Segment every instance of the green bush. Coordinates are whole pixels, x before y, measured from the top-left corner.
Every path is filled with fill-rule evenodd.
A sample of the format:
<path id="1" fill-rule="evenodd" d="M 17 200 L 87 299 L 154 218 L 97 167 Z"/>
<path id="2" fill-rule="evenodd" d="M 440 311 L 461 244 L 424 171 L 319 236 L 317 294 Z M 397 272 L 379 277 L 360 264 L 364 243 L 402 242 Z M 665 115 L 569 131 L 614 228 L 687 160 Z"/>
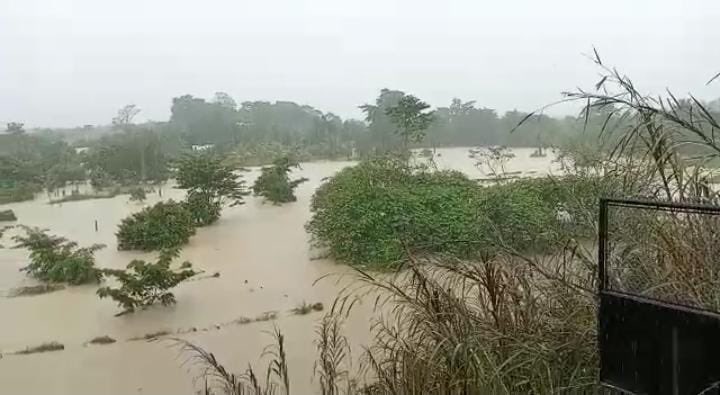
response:
<path id="1" fill-rule="evenodd" d="M 461 173 L 453 171 L 430 171 L 412 167 L 401 161 L 375 159 L 343 170 L 329 180 L 316 191 L 311 204 L 312 218 L 306 227 L 313 237 L 314 246 L 328 249 L 333 258 L 350 263 L 379 267 L 393 266 L 406 260 L 408 252 L 416 254 L 449 254 L 465 259 L 493 253 L 499 248 L 510 248 L 525 252 L 545 252 L 562 236 L 574 231 L 580 236 L 593 233 L 591 224 L 575 220 L 585 214 L 580 209 L 589 210 L 594 214 L 598 193 L 596 180 L 576 179 L 528 179 L 485 187 L 479 186 Z M 560 221 L 559 211 L 568 211 L 570 220 Z"/>
<path id="2" fill-rule="evenodd" d="M 140 186 L 132 188 L 131 188 L 129 192 L 130 194 L 130 200 L 133 201 L 143 202 L 146 198 L 146 193 L 144 188 Z"/>
<path id="3" fill-rule="evenodd" d="M 146 307 L 159 302 L 164 306 L 174 304 L 176 301 L 173 293 L 168 291 L 181 282 L 195 275 L 196 273 L 189 262 L 184 262 L 177 271 L 170 268 L 172 261 L 178 254 L 178 250 L 164 250 L 156 263 L 149 263 L 143 260 L 134 260 L 128 264 L 126 270 L 104 269 L 103 274 L 114 277 L 122 284 L 119 288 L 103 287 L 97 290 L 97 295 L 101 298 L 109 297 L 114 300 L 127 312 L 132 312 L 139 308 Z"/>
<path id="4" fill-rule="evenodd" d="M 170 200 L 166 202 L 159 202 L 153 206 L 146 208 L 123 219 L 116 234 L 118 241 L 118 250 L 160 250 L 178 247 L 187 243 L 190 237 L 195 234 L 195 225 L 192 214 L 187 210 L 184 204 Z"/>
<path id="5" fill-rule="evenodd" d="M 40 189 L 37 185 L 31 184 L 19 184 L 11 188 L 5 188 L 0 186 L 0 204 L 5 204 L 24 201 L 33 200 L 36 192 Z"/>
<path id="6" fill-rule="evenodd" d="M 100 189 L 108 187 L 113 185 L 113 180 L 111 176 L 106 171 L 101 168 L 96 168 L 91 170 L 89 175 L 90 181 L 91 186 L 95 189 Z"/>
<path id="7" fill-rule="evenodd" d="M 191 215 L 196 226 L 204 226 L 209 225 L 215 222 L 220 218 L 222 207 L 222 203 L 202 192 L 189 192 L 185 201 L 184 204 L 186 208 Z"/>
<path id="8" fill-rule="evenodd" d="M 307 181 L 306 177 L 290 181 L 289 177 L 289 173 L 293 167 L 299 167 L 298 163 L 286 156 L 274 160 L 273 165 L 262 168 L 261 173 L 253 185 L 253 191 L 256 196 L 261 196 L 275 204 L 279 204 L 288 202 L 292 202 L 297 200 L 293 190 L 301 183 Z"/>
<path id="9" fill-rule="evenodd" d="M 18 220 L 13 210 L 4 210 L 0 211 L 0 222 L 3 221 L 14 221 Z"/>
<path id="10" fill-rule="evenodd" d="M 418 252 L 452 252 L 463 254 L 469 251 L 468 241 L 478 239 L 482 225 L 477 219 L 479 207 L 479 190 L 473 182 L 459 172 L 416 172 L 401 161 L 383 160 L 373 160 L 343 170 L 320 187 L 315 194 L 311 206 L 312 218 L 307 226 L 317 247 L 328 247 L 330 254 L 337 259 L 351 263 L 375 266 L 393 266 L 406 258 L 406 248 Z"/>
<path id="11" fill-rule="evenodd" d="M 561 211 L 567 213 L 569 221 L 565 221 L 558 224 L 556 230 L 563 233 L 561 237 L 588 238 L 595 237 L 596 233 L 595 225 L 599 204 L 600 197 L 611 197 L 621 195 L 621 190 L 627 190 L 627 187 L 621 185 L 619 179 L 610 175 L 603 176 L 569 175 L 562 178 L 548 177 L 518 180 L 503 186 L 510 190 L 521 190 L 538 196 L 548 209 L 552 209 L 556 212 Z"/>
<path id="12" fill-rule="evenodd" d="M 97 244 L 80 249 L 77 244 L 64 238 L 47 234 L 45 230 L 27 227 L 23 227 L 27 235 L 23 236 L 18 235 L 13 238 L 18 243 L 17 248 L 26 248 L 31 251 L 29 264 L 20 270 L 27 272 L 31 276 L 42 281 L 68 283 L 74 285 L 97 282 L 102 278 L 102 273 L 95 267 L 94 252 L 105 246 Z"/>

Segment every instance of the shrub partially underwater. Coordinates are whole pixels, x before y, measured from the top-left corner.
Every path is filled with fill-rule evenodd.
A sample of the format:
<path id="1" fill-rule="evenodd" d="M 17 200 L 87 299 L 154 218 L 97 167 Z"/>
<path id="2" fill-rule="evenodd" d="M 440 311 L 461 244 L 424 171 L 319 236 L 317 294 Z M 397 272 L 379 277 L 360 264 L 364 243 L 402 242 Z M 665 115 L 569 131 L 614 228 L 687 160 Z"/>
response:
<path id="1" fill-rule="evenodd" d="M 529 179 L 483 187 L 458 171 L 436 171 L 411 166 L 401 160 L 375 159 L 344 169 L 321 186 L 314 195 L 311 206 L 313 216 L 307 226 L 316 247 L 327 248 L 332 258 L 353 264 L 374 267 L 392 267 L 406 260 L 409 252 L 420 254 L 444 253 L 460 258 L 472 258 L 497 251 L 498 244 L 509 245 L 522 252 L 546 252 L 553 242 L 571 233 L 591 236 L 593 231 L 584 211 L 596 204 L 602 189 L 607 189 L 609 183 L 598 177 L 585 177 Z"/>

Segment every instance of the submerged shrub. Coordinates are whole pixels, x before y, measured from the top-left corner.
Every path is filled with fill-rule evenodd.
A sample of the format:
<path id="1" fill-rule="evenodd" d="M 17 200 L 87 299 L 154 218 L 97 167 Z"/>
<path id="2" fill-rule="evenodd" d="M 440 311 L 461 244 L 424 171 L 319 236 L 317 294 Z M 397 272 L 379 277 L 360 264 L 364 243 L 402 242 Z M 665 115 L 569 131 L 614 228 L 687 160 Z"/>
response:
<path id="1" fill-rule="evenodd" d="M 170 200 L 166 202 L 159 202 L 153 206 L 146 208 L 123 219 L 116 234 L 118 241 L 118 250 L 159 250 L 173 248 L 186 244 L 191 236 L 195 234 L 195 225 L 192 214 L 187 210 L 184 204 Z"/>
<path id="2" fill-rule="evenodd" d="M 132 188 L 129 192 L 130 194 L 130 200 L 133 201 L 143 202 L 146 198 L 146 193 L 144 188 L 140 186 Z"/>
<path id="3" fill-rule="evenodd" d="M 60 351 L 65 349 L 64 345 L 60 343 L 55 341 L 43 343 L 37 346 L 30 347 L 26 347 L 25 349 L 18 351 L 14 354 L 25 355 L 37 353 L 49 352 L 56 351 Z"/>
<path id="4" fill-rule="evenodd" d="M 184 203 L 186 209 L 191 215 L 196 226 L 204 226 L 209 225 L 217 221 L 220 217 L 222 208 L 222 204 L 214 199 L 209 195 L 202 192 L 189 192 Z"/>
<path id="5" fill-rule="evenodd" d="M 102 278 L 102 273 L 95 267 L 94 252 L 105 247 L 97 243 L 89 247 L 80 248 L 76 242 L 69 241 L 65 238 L 47 234 L 46 231 L 37 228 L 23 227 L 27 235 L 23 236 L 18 235 L 13 238 L 18 243 L 17 248 L 25 248 L 30 250 L 30 263 L 21 269 L 38 280 L 50 282 L 62 282 L 74 285 L 97 282 Z"/>
<path id="6" fill-rule="evenodd" d="M 18 219 L 17 218 L 13 210 L 2 210 L 4 211 L 0 211 L 0 221 L 15 221 Z"/>
<path id="7" fill-rule="evenodd" d="M 34 184 L 21 183 L 11 188 L 6 188 L 0 187 L 0 204 L 5 204 L 30 200 L 33 200 L 35 196 L 35 192 L 39 190 L 38 186 Z"/>
<path id="8" fill-rule="evenodd" d="M 525 185 L 525 181 L 488 187 L 481 187 L 461 173 L 454 171 L 432 171 L 413 167 L 402 161 L 383 159 L 375 159 L 341 171 L 317 190 L 311 204 L 312 220 L 306 225 L 316 246 L 327 248 L 334 258 L 351 263 L 378 266 L 393 266 L 407 259 L 408 252 L 424 254 L 444 253 L 459 257 L 469 257 L 491 253 L 500 245 L 508 245 L 519 250 L 541 250 L 547 246 L 547 242 L 557 237 L 559 223 L 554 202 L 544 200 L 543 194 Z"/>
<path id="9" fill-rule="evenodd" d="M 149 263 L 143 260 L 134 260 L 128 264 L 126 270 L 106 269 L 102 272 L 106 275 L 114 277 L 121 283 L 120 288 L 102 287 L 96 292 L 100 298 L 110 297 L 114 300 L 127 312 L 132 312 L 136 309 L 152 305 L 159 302 L 164 306 L 174 304 L 176 301 L 173 293 L 169 291 L 181 282 L 195 275 L 196 273 L 189 262 L 184 262 L 176 271 L 170 268 L 172 261 L 178 254 L 178 250 L 164 250 L 156 263 Z"/>
<path id="10" fill-rule="evenodd" d="M 263 167 L 260 175 L 253 186 L 253 191 L 256 196 L 261 196 L 275 204 L 279 204 L 288 202 L 292 202 L 297 200 L 293 190 L 301 183 L 307 181 L 306 177 L 290 181 L 289 177 L 289 173 L 293 167 L 299 167 L 299 164 L 288 157 L 284 156 L 279 158 L 274 161 L 272 166 Z"/>

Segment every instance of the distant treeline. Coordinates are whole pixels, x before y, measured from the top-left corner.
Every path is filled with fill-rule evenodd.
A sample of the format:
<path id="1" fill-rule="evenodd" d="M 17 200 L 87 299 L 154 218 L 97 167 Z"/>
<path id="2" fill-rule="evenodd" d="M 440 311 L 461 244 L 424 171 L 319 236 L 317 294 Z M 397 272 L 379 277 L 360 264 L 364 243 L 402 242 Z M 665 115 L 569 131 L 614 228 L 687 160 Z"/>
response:
<path id="1" fill-rule="evenodd" d="M 151 122 L 136 124 L 133 120 L 141 110 L 133 105 L 124 106 L 108 126 L 85 126 L 74 129 L 44 129 L 28 133 L 20 122 L 8 123 L 5 133 L 0 133 L 0 202 L 26 199 L 42 189 L 51 190 L 89 180 L 95 188 L 165 180 L 169 177 L 173 159 L 193 150 L 211 150 L 223 156 L 227 162 L 238 166 L 267 164 L 279 156 L 290 155 L 298 160 L 355 158 L 400 147 L 403 141 L 387 112 L 409 96 L 403 91 L 383 89 L 373 103 L 360 106 L 365 116 L 364 120 L 344 119 L 332 113 L 287 101 L 266 102 L 258 101 L 237 103 L 226 93 L 217 93 L 209 100 L 188 95 L 173 98 L 170 119 L 165 122 Z M 577 117 L 554 118 L 543 114 L 509 111 L 501 115 L 492 109 L 479 106 L 473 101 L 453 99 L 449 106 L 437 108 L 431 111 L 432 120 L 420 147 L 504 145 L 514 147 L 541 147 L 569 145 L 593 140 L 603 128 L 623 126 L 616 121 L 610 126 L 607 122 L 614 109 L 610 107 Z M 720 101 L 706 103 L 711 112 L 720 108 Z"/>
<path id="2" fill-rule="evenodd" d="M 396 104 L 405 93 L 401 91 L 383 89 L 373 104 L 360 105 L 365 115 L 364 120 L 344 119 L 330 112 L 325 112 L 310 106 L 287 101 L 249 101 L 238 103 L 226 93 L 218 92 L 211 100 L 187 95 L 173 98 L 170 119 L 166 122 L 154 122 L 136 125 L 136 127 L 174 135 L 187 145 L 223 145 L 226 149 L 241 144 L 276 143 L 288 146 L 325 146 L 329 152 L 344 146 L 352 146 L 358 149 L 368 149 L 384 144 L 394 132 L 394 128 L 382 111 Z M 453 99 L 449 106 L 435 108 L 434 121 L 427 134 L 426 145 L 449 146 L 501 145 L 526 147 L 547 146 L 560 143 L 565 137 L 576 133 L 585 126 L 574 117 L 557 118 L 539 114 L 528 117 L 529 113 L 515 110 L 500 114 L 496 110 L 478 105 L 473 101 Z M 87 125 L 71 129 L 40 129 L 43 136 L 57 136 L 75 146 L 90 146 L 93 141 L 117 131 L 117 127 Z M 527 119 L 523 126 L 510 133 L 522 119 Z"/>

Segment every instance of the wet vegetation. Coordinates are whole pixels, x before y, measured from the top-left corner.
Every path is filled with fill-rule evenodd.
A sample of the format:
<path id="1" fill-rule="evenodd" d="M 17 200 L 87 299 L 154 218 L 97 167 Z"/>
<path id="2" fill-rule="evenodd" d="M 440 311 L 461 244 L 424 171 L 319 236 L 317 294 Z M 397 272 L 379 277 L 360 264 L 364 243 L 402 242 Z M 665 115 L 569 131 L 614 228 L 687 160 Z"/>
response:
<path id="1" fill-rule="evenodd" d="M 513 111 L 500 115 L 495 110 L 477 106 L 475 102 L 453 99 L 449 106 L 430 111 L 427 105 L 416 97 L 397 90 L 383 89 L 373 104 L 362 105 L 366 120 L 343 119 L 336 115 L 287 101 L 268 102 L 250 101 L 238 104 L 226 93 L 219 92 L 211 100 L 185 95 L 173 99 L 170 119 L 166 122 L 135 123 L 135 119 L 142 109 L 130 104 L 118 110 L 110 125 L 61 130 L 48 129 L 29 131 L 12 124 L 0 137 L 0 204 L 33 199 L 36 193 L 89 183 L 97 190 L 122 186 L 157 184 L 171 177 L 172 162 L 198 148 L 221 155 L 222 163 L 233 168 L 270 164 L 279 157 L 289 156 L 301 161 L 324 159 L 350 159 L 395 149 L 405 144 L 414 147 L 469 146 L 547 147 L 565 145 L 587 139 L 581 131 L 597 129 L 603 124 L 605 114 L 598 112 L 585 121 L 575 117 L 553 118 L 546 115 Z M 522 126 L 512 133 L 506 133 L 521 122 Z M 418 142 L 420 134 L 425 142 Z"/>
<path id="2" fill-rule="evenodd" d="M 58 199 L 53 199 L 49 201 L 49 204 L 59 204 L 63 203 L 80 201 L 98 199 L 108 199 L 113 198 L 118 195 L 117 191 L 111 191 L 103 193 L 82 193 L 75 191 Z"/>
<path id="3" fill-rule="evenodd" d="M 122 220 L 116 234 L 118 241 L 118 250 L 159 250 L 176 248 L 186 244 L 191 236 L 195 234 L 195 220 L 192 214 L 186 208 L 185 202 L 167 201 L 159 202 L 136 213 Z"/>
<path id="4" fill-rule="evenodd" d="M 538 113 L 507 112 L 503 115 L 460 99 L 434 110 L 419 98 L 401 91 L 383 89 L 373 104 L 362 105 L 365 122 L 349 120 L 290 102 L 237 102 L 220 92 L 211 101 L 187 95 L 173 99 L 170 121 L 137 125 L 132 122 L 139 110 L 130 104 L 119 111 L 107 136 L 85 141 L 87 151 L 76 151 L 60 138 L 28 135 L 21 124 L 13 123 L 0 138 L 0 203 L 29 199 L 36 193 L 90 182 L 97 194 L 70 194 L 62 202 L 104 196 L 100 191 L 132 186 L 131 200 L 145 200 L 145 186 L 174 177 L 187 199 L 161 202 L 124 218 L 117 232 L 119 250 L 161 251 L 158 261 L 133 260 L 125 270 L 96 269 L 93 253 L 103 246 L 85 247 L 38 229 L 23 227 L 26 236 L 15 236 L 18 247 L 30 250 L 30 263 L 21 270 L 40 281 L 76 285 L 112 278 L 118 285 L 98 288 L 97 296 L 114 300 L 126 314 L 156 304 L 175 304 L 174 287 L 196 274 L 189 262 L 172 267 L 179 250 L 200 227 L 217 223 L 224 207 L 242 204 L 247 192 L 238 171 L 241 165 L 265 164 L 252 192 L 275 204 L 295 201 L 294 188 L 305 179 L 290 180 L 289 173 L 304 159 L 361 157 L 359 163 L 326 180 L 314 194 L 307 228 L 315 248 L 326 250 L 332 259 L 355 266 L 356 280 L 342 290 L 317 329 L 316 381 L 322 395 L 439 393 L 450 394 L 551 394 L 597 392 L 598 359 L 595 244 L 599 197 L 631 197 L 720 204 L 709 168 L 720 162 L 717 113 L 696 99 L 656 98 L 640 94 L 628 78 L 605 66 L 596 55 L 596 63 L 604 75 L 594 89 L 567 93 L 565 98 L 585 103 L 581 116 L 557 119 Z M 610 285 L 646 296 L 718 310 L 718 220 L 672 214 L 661 217 L 622 212 L 611 230 L 624 241 L 611 250 L 610 262 L 617 270 L 609 276 Z M 251 366 L 242 375 L 229 372 L 213 354 L 183 340 L 175 340 L 185 355 L 202 366 L 205 394 L 291 393 L 284 336 L 276 329 L 267 370 L 258 376 Z M 515 145 L 536 147 L 533 157 L 543 157 L 545 146 L 563 143 L 558 149 L 563 175 L 527 178 L 506 171 Z M 342 334 L 342 320 L 359 300 L 374 300 L 376 313 L 371 322 L 372 341 L 364 348 L 356 378 L 348 340 Z M 470 153 L 487 178 L 475 180 L 460 172 L 436 169 L 433 146 L 480 145 Z M 278 312 L 267 312 L 255 318 L 241 317 L 213 328 L 275 320 Z M 325 310 L 323 303 L 302 304 L 290 311 L 298 316 Z M 63 349 L 64 345 L 53 342 L 19 352 L 23 354 Z M 174 332 L 161 331 L 130 340 L 152 340 Z M 23 292 L 46 292 L 55 285 L 42 285 Z M 90 340 L 91 345 L 116 341 L 106 336 Z M 412 148 L 422 148 L 419 160 L 410 154 Z"/>
<path id="5" fill-rule="evenodd" d="M 116 342 L 116 339 L 113 338 L 109 336 L 105 335 L 106 336 L 99 336 L 92 339 L 87 343 L 97 345 L 102 345 L 111 344 Z"/>
<path id="6" fill-rule="evenodd" d="M 253 186 L 253 191 L 256 196 L 261 196 L 274 204 L 280 204 L 298 200 L 294 194 L 294 189 L 303 182 L 307 181 L 306 177 L 290 181 L 289 174 L 292 168 L 299 168 L 299 164 L 295 161 L 288 157 L 284 156 L 274 160 L 272 166 L 263 167 L 259 176 Z"/>
<path id="7" fill-rule="evenodd" d="M 8 297 L 34 296 L 53 292 L 65 289 L 65 286 L 58 284 L 38 284 L 40 285 L 18 287 L 13 289 L 9 293 Z"/>
<path id="8" fill-rule="evenodd" d="M 143 260 L 134 260 L 128 264 L 126 270 L 104 269 L 103 274 L 108 277 L 114 277 L 120 284 L 120 288 L 104 287 L 97 289 L 97 294 L 101 299 L 107 297 L 113 299 L 118 305 L 124 309 L 122 314 L 134 312 L 136 309 L 143 308 L 159 303 L 164 306 L 175 304 L 176 300 L 171 290 L 181 282 L 197 274 L 193 269 L 190 262 L 183 262 L 178 269 L 171 269 L 172 261 L 179 255 L 178 250 L 163 250 L 156 263 L 149 263 Z"/>
<path id="9" fill-rule="evenodd" d="M 21 269 L 32 277 L 42 281 L 61 283 L 67 283 L 71 285 L 77 285 L 89 283 L 98 283 L 102 278 L 102 272 L 95 267 L 94 253 L 98 250 L 104 248 L 104 245 L 96 244 L 89 247 L 79 247 L 77 243 L 58 236 L 50 235 L 44 230 L 36 228 L 21 226 L 26 235 L 17 235 L 12 238 L 18 243 L 15 248 L 24 248 L 30 250 L 30 263 Z"/>
<path id="10" fill-rule="evenodd" d="M 14 354 L 21 355 L 25 355 L 30 354 L 47 352 L 58 351 L 64 350 L 65 346 L 59 342 L 51 341 L 53 342 L 44 343 L 37 346 L 29 347 L 23 350 L 17 352 Z"/>
<path id="11" fill-rule="evenodd" d="M 574 161 L 584 154 L 567 147 L 560 157 L 566 177 L 511 180 L 499 176 L 493 184 L 481 186 L 459 174 L 409 165 L 405 159 L 374 159 L 341 171 L 318 190 L 312 202 L 313 217 L 307 227 L 318 245 L 329 249 L 333 256 L 351 263 L 380 267 L 402 261 L 401 269 L 381 275 L 358 269 L 355 282 L 343 290 L 332 310 L 318 327 L 318 357 L 315 369 L 321 394 L 397 394 L 420 393 L 474 394 L 517 394 L 598 393 L 596 268 L 592 239 L 597 226 L 597 199 L 603 196 L 636 196 L 664 200 L 717 203 L 718 196 L 703 170 L 720 155 L 714 132 L 719 128 L 715 115 L 696 100 L 657 99 L 641 95 L 627 78 L 602 64 L 598 56 L 597 64 L 606 72 L 594 92 L 580 91 L 567 94 L 570 99 L 583 100 L 587 105 L 583 113 L 588 124 L 602 116 L 601 137 L 595 142 L 597 155 Z M 672 302 L 687 303 L 717 309 L 716 220 L 674 213 L 653 216 L 648 213 L 616 212 L 613 235 L 621 240 L 611 249 L 611 265 L 618 265 L 610 280 L 613 286 Z M 349 346 L 342 334 L 340 320 L 359 298 L 374 300 L 378 313 L 371 324 L 373 339 L 362 356 L 363 368 L 355 379 L 351 376 Z M 236 394 L 246 390 L 247 383 L 228 373 L 212 354 L 183 342 L 186 354 L 198 359 L 208 380 L 207 393 Z M 284 374 L 269 374 L 259 388 L 291 393 L 283 383 Z M 696 155 L 687 155 L 685 142 L 692 142 Z M 276 348 L 283 345 L 283 337 L 276 335 Z"/>
<path id="12" fill-rule="evenodd" d="M 17 221 L 17 218 L 13 210 L 2 210 L 4 211 L 0 211 L 0 222 L 6 221 L 5 222 Z"/>
<path id="13" fill-rule="evenodd" d="M 236 174 L 232 168 L 223 164 L 220 158 L 208 153 L 198 153 L 200 154 L 185 155 L 178 163 L 176 179 L 178 187 L 187 191 L 187 196 L 185 204 L 188 211 L 193 217 L 196 226 L 204 226 L 209 225 L 217 221 L 224 205 L 235 206 L 243 204 L 243 197 L 247 195 L 244 182 L 240 175 Z"/>
<path id="14" fill-rule="evenodd" d="M 311 206 L 313 216 L 307 227 L 317 247 L 327 249 L 334 258 L 351 263 L 379 268 L 396 266 L 407 260 L 409 253 L 422 254 L 444 253 L 461 258 L 472 258 L 496 251 L 500 240 L 523 252 L 547 252 L 549 245 L 554 241 L 572 234 L 592 237 L 593 229 L 588 223 L 565 223 L 557 216 L 559 207 L 571 217 L 585 215 L 596 207 L 599 196 L 613 194 L 612 178 L 578 175 L 564 177 L 519 180 L 515 182 L 481 186 L 461 173 L 453 171 L 436 171 L 395 159 L 374 159 L 343 170 L 320 187 L 315 194 Z"/>
<path id="15" fill-rule="evenodd" d="M 201 366 L 203 372 L 197 379 L 203 379 L 204 385 L 203 394 L 231 394 L 236 395 L 249 393 L 260 394 L 272 394 L 279 393 L 290 394 L 290 383 L 284 335 L 276 328 L 272 335 L 276 341 L 262 353 L 271 359 L 264 373 L 257 374 L 251 364 L 243 374 L 235 374 L 225 368 L 216 358 L 213 354 L 193 344 L 182 339 L 172 339 L 173 343 L 187 358 L 186 363 L 192 366 Z"/>
<path id="16" fill-rule="evenodd" d="M 323 311 L 324 305 L 320 302 L 310 304 L 310 303 L 303 302 L 295 308 L 291 310 L 293 314 L 300 315 L 306 315 L 310 313 L 315 312 Z"/>
<path id="17" fill-rule="evenodd" d="M 35 197 L 35 193 L 40 189 L 36 186 L 21 184 L 11 188 L 0 188 L 0 204 L 7 204 L 11 203 L 24 201 L 31 200 Z"/>
<path id="18" fill-rule="evenodd" d="M 130 190 L 130 201 L 142 202 L 145 201 L 146 197 L 146 192 L 144 188 L 140 187 L 135 187 Z"/>
<path id="19" fill-rule="evenodd" d="M 128 341 L 147 340 L 153 340 L 162 337 L 170 335 L 172 333 L 168 330 L 159 330 L 159 331 L 148 333 L 142 336 L 129 338 Z"/>

